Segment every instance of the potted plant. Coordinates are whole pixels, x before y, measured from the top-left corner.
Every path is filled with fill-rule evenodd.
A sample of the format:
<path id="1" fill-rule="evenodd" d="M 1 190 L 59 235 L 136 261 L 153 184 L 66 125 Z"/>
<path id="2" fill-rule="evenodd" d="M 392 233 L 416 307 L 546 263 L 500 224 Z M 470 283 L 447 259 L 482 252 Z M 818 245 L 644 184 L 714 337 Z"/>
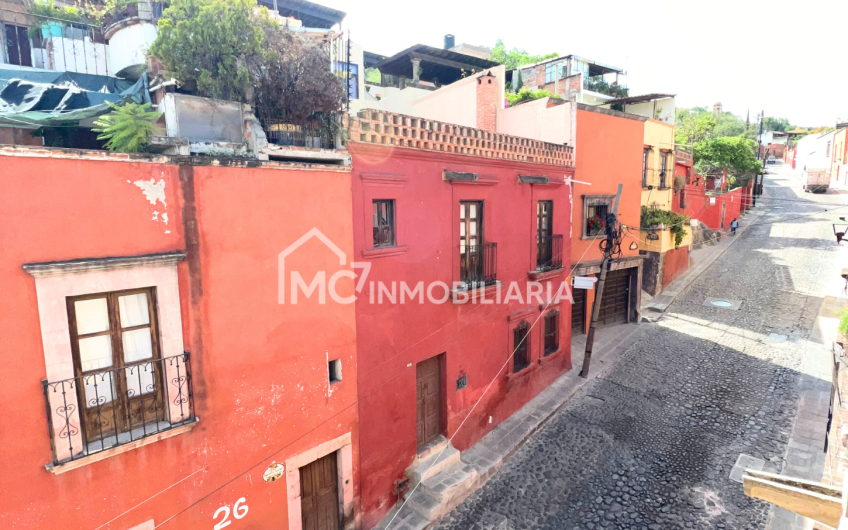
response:
<path id="1" fill-rule="evenodd" d="M 594 233 L 599 232 L 605 229 L 605 223 L 600 216 L 596 215 L 587 219 L 587 224 L 590 232 Z"/>

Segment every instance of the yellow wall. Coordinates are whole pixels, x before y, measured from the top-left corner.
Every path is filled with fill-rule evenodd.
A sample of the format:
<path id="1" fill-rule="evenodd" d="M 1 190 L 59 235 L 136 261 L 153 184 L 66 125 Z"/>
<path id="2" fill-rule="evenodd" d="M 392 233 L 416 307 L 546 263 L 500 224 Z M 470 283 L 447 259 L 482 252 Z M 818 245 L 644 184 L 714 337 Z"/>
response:
<path id="1" fill-rule="evenodd" d="M 649 118 L 644 124 L 644 144 L 653 147 L 648 159 L 647 185 L 654 186 L 652 190 L 642 188 L 642 205 L 646 207 L 656 203 L 660 209 L 671 210 L 673 197 L 674 161 L 673 153 L 674 143 L 674 127 Z M 661 149 L 672 150 L 672 152 L 667 154 L 667 163 L 665 185 L 668 189 L 658 189 L 660 185 L 661 155 Z"/>
<path id="2" fill-rule="evenodd" d="M 640 231 L 640 250 L 662 253 L 675 249 L 674 244 L 674 237 L 670 230 L 666 229 L 661 231 L 660 230 L 650 231 L 644 230 Z M 680 244 L 680 248 L 691 245 L 692 239 L 691 227 L 685 226 L 686 233 L 687 232 L 682 243 Z M 647 239 L 647 234 L 651 232 L 658 234 L 659 240 L 651 240 Z"/>

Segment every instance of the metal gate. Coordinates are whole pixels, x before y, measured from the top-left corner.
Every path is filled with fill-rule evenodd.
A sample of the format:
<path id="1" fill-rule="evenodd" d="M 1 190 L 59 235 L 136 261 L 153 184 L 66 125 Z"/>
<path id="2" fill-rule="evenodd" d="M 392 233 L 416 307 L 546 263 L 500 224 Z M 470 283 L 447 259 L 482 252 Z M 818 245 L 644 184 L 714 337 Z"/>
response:
<path id="1" fill-rule="evenodd" d="M 572 294 L 574 302 L 572 306 L 571 315 L 571 321 L 572 335 L 585 334 L 586 297 L 586 289 L 572 289 Z"/>
<path id="2" fill-rule="evenodd" d="M 608 272 L 605 284 L 598 320 L 598 327 L 608 326 L 617 323 L 628 323 L 630 291 L 630 278 L 632 269 L 622 269 Z"/>

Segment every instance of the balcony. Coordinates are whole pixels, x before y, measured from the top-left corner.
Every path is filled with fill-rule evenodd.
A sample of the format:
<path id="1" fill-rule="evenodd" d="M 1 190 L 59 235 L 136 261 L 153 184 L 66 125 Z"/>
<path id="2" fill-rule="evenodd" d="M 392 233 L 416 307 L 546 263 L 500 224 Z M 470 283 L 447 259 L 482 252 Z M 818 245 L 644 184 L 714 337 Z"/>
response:
<path id="1" fill-rule="evenodd" d="M 166 4 L 162 2 L 150 1 L 137 1 L 135 2 L 130 2 L 117 11 L 108 13 L 103 18 L 103 26 L 105 29 L 106 37 L 110 38 L 113 33 L 117 30 L 118 25 L 124 27 L 141 21 L 145 21 L 154 24 L 160 19 L 165 8 Z"/>
<path id="2" fill-rule="evenodd" d="M 0 19 L 5 23 L 5 54 L 0 50 L 0 61 L 4 66 L 34 68 L 62 72 L 73 72 L 100 75 L 108 75 L 106 38 L 101 27 L 88 23 L 86 19 L 80 16 L 73 20 L 56 18 L 15 11 L 0 9 Z"/>
<path id="3" fill-rule="evenodd" d="M 459 249 L 460 255 L 460 280 L 467 290 L 475 289 L 495 284 L 497 280 L 497 243 L 486 243 L 479 245 L 460 245 Z"/>
<path id="4" fill-rule="evenodd" d="M 541 272 L 554 270 L 562 268 L 563 248 L 563 235 L 546 235 L 542 234 L 537 239 L 537 271 Z"/>
<path id="5" fill-rule="evenodd" d="M 54 468 L 118 447 L 132 444 L 137 445 L 143 440 L 155 441 L 176 428 L 194 423 L 196 419 L 194 408 L 190 354 L 186 352 L 180 355 L 136 363 L 53 382 L 43 381 L 43 385 Z"/>
<path id="6" fill-rule="evenodd" d="M 262 123 L 269 143 L 278 146 L 290 146 L 323 149 L 336 149 L 336 134 L 340 128 L 334 121 L 336 117 L 331 117 L 325 120 L 314 120 L 299 124 L 283 119 L 268 119 Z"/>

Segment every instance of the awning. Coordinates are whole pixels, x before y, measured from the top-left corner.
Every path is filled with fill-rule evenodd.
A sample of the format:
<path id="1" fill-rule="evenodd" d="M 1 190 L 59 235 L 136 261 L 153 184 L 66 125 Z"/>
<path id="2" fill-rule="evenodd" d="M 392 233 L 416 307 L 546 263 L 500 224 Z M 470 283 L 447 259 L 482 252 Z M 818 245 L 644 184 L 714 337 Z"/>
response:
<path id="1" fill-rule="evenodd" d="M 112 77 L 78 73 L 12 69 L 0 69 L 0 126 L 37 127 L 76 123 L 108 113 L 111 109 L 108 103 L 119 104 L 129 102 L 150 103 L 146 73 L 135 83 Z"/>

